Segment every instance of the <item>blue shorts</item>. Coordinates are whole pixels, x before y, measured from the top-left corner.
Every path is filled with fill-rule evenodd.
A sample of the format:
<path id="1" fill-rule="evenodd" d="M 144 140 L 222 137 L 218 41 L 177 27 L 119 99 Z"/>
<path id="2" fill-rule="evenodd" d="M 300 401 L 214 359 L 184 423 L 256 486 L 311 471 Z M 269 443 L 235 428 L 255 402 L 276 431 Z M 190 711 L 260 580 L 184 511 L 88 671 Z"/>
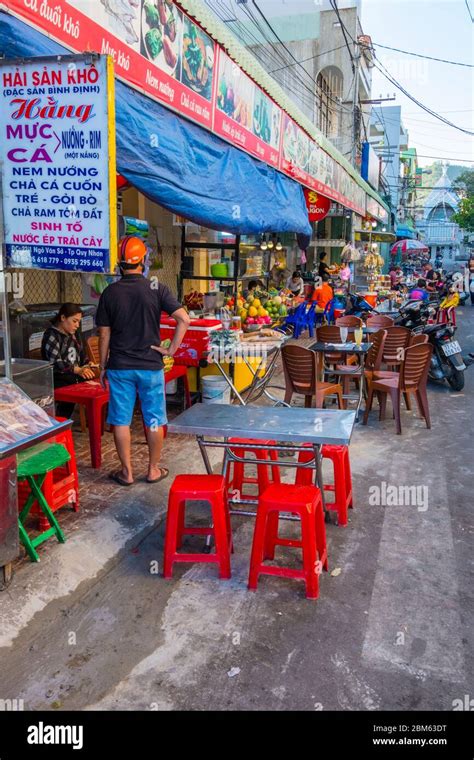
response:
<path id="1" fill-rule="evenodd" d="M 110 396 L 107 420 L 107 424 L 129 426 L 132 421 L 135 402 L 138 394 L 145 425 L 150 428 L 154 428 L 167 424 L 164 370 L 130 370 L 106 370 L 110 388 Z"/>

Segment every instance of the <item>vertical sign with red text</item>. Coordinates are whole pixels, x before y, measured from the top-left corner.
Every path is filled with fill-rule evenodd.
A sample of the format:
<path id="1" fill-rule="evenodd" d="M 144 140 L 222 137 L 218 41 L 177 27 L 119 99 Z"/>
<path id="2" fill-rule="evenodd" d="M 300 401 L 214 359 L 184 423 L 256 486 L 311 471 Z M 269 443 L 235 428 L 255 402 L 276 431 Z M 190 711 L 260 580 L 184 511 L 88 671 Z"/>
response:
<path id="1" fill-rule="evenodd" d="M 17 267 L 94 272 L 110 272 L 113 265 L 116 235 L 115 170 L 115 143 L 113 103 L 113 69 L 106 56 L 64 56 L 32 59 L 25 61 L 0 63 L 0 158 L 7 265 Z"/>

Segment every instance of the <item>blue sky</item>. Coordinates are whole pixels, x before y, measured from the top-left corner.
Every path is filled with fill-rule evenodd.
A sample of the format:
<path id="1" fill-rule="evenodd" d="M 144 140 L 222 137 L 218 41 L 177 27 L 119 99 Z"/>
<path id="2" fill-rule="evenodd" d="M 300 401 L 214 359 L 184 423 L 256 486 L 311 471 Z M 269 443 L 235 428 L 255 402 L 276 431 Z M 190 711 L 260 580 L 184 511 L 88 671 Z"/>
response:
<path id="1" fill-rule="evenodd" d="M 446 59 L 474 64 L 474 29 L 464 0 L 362 0 L 362 25 L 365 33 L 372 37 L 373 42 Z M 381 62 L 409 93 L 438 113 L 458 125 L 474 131 L 474 69 L 454 66 L 416 58 L 376 47 L 376 55 Z M 417 147 L 418 154 L 456 159 L 467 159 L 474 162 L 474 138 L 444 125 L 418 107 L 390 84 L 378 71 L 373 69 L 373 97 L 397 94 L 397 99 L 386 105 L 401 104 L 403 121 L 409 132 L 411 147 Z M 431 164 L 432 158 L 419 158 L 420 165 Z M 468 0 L 474 15 L 474 3 Z"/>

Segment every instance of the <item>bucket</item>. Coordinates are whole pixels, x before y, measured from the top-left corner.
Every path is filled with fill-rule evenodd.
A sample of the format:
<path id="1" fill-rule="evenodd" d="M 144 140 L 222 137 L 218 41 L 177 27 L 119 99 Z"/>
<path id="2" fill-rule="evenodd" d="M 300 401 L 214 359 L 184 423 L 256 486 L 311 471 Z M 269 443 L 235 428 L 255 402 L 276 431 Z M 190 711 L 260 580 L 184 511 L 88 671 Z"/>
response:
<path id="1" fill-rule="evenodd" d="M 219 375 L 208 375 L 201 378 L 202 402 L 206 404 L 230 404 L 230 387 L 224 378 Z"/>

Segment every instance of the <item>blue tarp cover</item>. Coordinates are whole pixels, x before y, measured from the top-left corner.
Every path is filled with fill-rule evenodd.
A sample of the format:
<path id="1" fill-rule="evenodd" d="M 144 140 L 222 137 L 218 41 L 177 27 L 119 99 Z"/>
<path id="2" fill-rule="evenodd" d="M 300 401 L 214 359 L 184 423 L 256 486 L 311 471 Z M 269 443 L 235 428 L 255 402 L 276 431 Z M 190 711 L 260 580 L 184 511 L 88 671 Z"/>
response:
<path id="1" fill-rule="evenodd" d="M 120 82 L 116 80 L 116 116 L 117 170 L 142 193 L 165 208 L 206 227 L 244 234 L 267 232 L 297 232 L 311 234 L 302 186 L 267 165 L 240 151 L 206 130 L 192 123 Z M 0 15 L 0 52 L 7 58 L 63 54 L 70 52 L 54 41 L 3 11 Z"/>

